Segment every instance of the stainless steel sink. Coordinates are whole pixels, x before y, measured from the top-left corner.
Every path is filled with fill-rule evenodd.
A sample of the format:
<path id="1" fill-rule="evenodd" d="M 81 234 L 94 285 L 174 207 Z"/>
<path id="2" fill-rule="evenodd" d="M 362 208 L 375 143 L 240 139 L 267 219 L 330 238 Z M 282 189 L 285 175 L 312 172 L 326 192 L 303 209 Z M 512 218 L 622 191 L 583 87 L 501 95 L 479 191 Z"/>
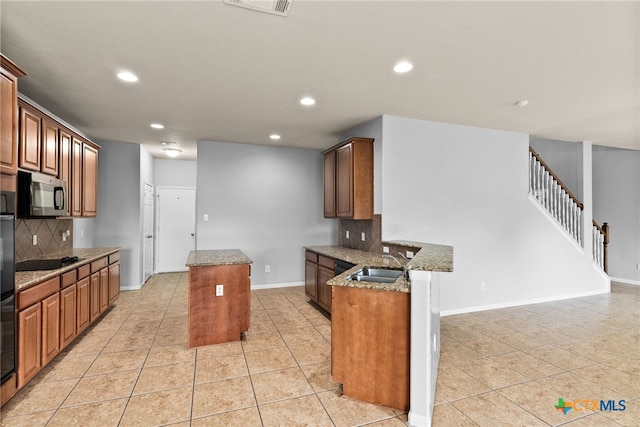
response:
<path id="1" fill-rule="evenodd" d="M 365 267 L 352 274 L 348 278 L 348 280 L 361 281 L 385 283 L 391 283 L 395 282 L 397 278 L 403 274 L 403 270 L 397 269 L 375 268 Z"/>

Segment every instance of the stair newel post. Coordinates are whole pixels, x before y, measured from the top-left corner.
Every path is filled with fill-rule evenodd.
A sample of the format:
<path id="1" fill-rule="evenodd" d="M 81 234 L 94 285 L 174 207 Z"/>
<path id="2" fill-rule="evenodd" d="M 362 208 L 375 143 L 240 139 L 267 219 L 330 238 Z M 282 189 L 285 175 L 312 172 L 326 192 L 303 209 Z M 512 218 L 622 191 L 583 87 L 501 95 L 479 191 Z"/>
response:
<path id="1" fill-rule="evenodd" d="M 608 255 L 609 233 L 609 227 L 608 223 L 604 222 L 602 228 L 604 232 L 603 247 L 603 268 L 606 274 L 607 272 L 608 274 Z"/>

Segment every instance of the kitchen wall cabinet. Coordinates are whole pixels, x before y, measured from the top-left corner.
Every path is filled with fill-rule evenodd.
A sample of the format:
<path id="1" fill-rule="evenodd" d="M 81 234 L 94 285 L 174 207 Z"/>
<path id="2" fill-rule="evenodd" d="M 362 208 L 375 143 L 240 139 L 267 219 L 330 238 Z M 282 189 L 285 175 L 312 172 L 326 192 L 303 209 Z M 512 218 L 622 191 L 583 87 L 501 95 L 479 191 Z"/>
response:
<path id="1" fill-rule="evenodd" d="M 20 111 L 20 118 L 19 156 L 18 166 L 23 169 L 39 172 L 40 168 L 42 144 L 41 119 L 40 113 L 19 99 Z"/>
<path id="2" fill-rule="evenodd" d="M 82 205 L 81 209 L 83 217 L 95 217 L 97 214 L 97 203 L 98 159 L 98 152 L 97 148 L 84 141 L 82 149 Z"/>
<path id="3" fill-rule="evenodd" d="M 324 216 L 328 218 L 373 219 L 373 139 L 367 138 L 351 138 L 324 152 Z"/>
<path id="4" fill-rule="evenodd" d="M 305 293 L 308 298 L 330 314 L 332 309 L 332 287 L 327 285 L 327 281 L 335 276 L 335 259 L 333 258 L 318 254 L 312 251 L 306 250 L 305 255 Z"/>
<path id="5" fill-rule="evenodd" d="M 59 127 L 55 122 L 42 118 L 42 146 L 41 163 L 40 172 L 54 176 L 58 176 L 59 166 Z"/>
<path id="6" fill-rule="evenodd" d="M 71 177 L 71 162 L 72 134 L 64 129 L 60 129 L 59 136 L 59 159 L 58 178 L 66 182 L 67 184 L 67 190 L 65 202 L 66 209 L 69 215 L 71 215 L 70 207 L 72 186 Z"/>
<path id="7" fill-rule="evenodd" d="M 19 112 L 17 93 L 18 93 L 18 78 L 25 75 L 24 71 L 3 55 L 0 55 L 0 161 L 0 173 L 14 175 L 17 173 L 18 161 L 18 134 Z"/>
<path id="8" fill-rule="evenodd" d="M 82 216 L 82 176 L 83 164 L 82 160 L 83 150 L 83 140 L 75 136 L 72 138 L 71 149 L 71 178 L 69 186 L 70 188 L 70 197 L 71 201 L 70 208 L 71 212 L 70 215 L 76 217 Z"/>

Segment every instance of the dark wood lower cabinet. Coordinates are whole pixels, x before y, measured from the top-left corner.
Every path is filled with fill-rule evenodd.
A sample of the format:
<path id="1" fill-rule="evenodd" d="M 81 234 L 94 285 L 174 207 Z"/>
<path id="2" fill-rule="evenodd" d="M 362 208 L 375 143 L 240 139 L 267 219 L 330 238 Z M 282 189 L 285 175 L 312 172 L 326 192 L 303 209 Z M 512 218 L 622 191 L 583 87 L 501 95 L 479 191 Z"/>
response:
<path id="1" fill-rule="evenodd" d="M 39 372 L 41 368 L 41 340 L 42 338 L 41 303 L 37 303 L 23 310 L 18 313 L 18 347 L 17 370 L 18 374 L 17 381 L 17 387 L 21 388 Z"/>
<path id="2" fill-rule="evenodd" d="M 77 282 L 77 330 L 78 334 L 84 330 L 90 323 L 90 277 L 85 277 Z"/>
<path id="3" fill-rule="evenodd" d="M 41 305 L 42 313 L 42 366 L 43 366 L 50 362 L 60 351 L 60 293 L 55 293 L 42 301 Z"/>
<path id="4" fill-rule="evenodd" d="M 77 310 L 77 284 L 74 284 L 64 289 L 60 292 L 60 348 L 61 350 L 69 344 L 77 336 L 77 322 L 76 318 Z"/>
<path id="5" fill-rule="evenodd" d="M 308 298 L 330 314 L 332 309 L 332 287 L 327 285 L 327 281 L 335 276 L 335 259 L 307 250 L 305 253 L 305 293 Z"/>
<path id="6" fill-rule="evenodd" d="M 345 396 L 406 411 L 409 407 L 410 329 L 410 294 L 401 292 L 334 286 L 331 334 L 331 369 L 333 380 L 343 384 L 343 392 Z"/>

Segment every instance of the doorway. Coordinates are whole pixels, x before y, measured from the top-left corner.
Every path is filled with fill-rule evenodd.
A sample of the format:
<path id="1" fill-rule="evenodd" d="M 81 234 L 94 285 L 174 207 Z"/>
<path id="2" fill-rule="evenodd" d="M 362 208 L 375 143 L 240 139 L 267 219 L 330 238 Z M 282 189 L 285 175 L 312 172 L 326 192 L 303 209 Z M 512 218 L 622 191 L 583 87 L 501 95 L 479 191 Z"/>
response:
<path id="1" fill-rule="evenodd" d="M 143 249 L 143 258 L 144 262 L 143 269 L 143 284 L 153 275 L 154 247 L 153 230 L 154 226 L 153 221 L 154 217 L 153 212 L 154 207 L 153 186 L 145 182 L 144 185 L 144 208 L 143 231 L 144 240 Z"/>
<path id="2" fill-rule="evenodd" d="M 191 187 L 157 187 L 156 207 L 157 211 L 156 234 L 156 269 L 158 273 L 169 272 L 185 271 L 188 269 L 185 265 L 189 252 L 195 249 L 195 209 L 196 189 Z"/>

